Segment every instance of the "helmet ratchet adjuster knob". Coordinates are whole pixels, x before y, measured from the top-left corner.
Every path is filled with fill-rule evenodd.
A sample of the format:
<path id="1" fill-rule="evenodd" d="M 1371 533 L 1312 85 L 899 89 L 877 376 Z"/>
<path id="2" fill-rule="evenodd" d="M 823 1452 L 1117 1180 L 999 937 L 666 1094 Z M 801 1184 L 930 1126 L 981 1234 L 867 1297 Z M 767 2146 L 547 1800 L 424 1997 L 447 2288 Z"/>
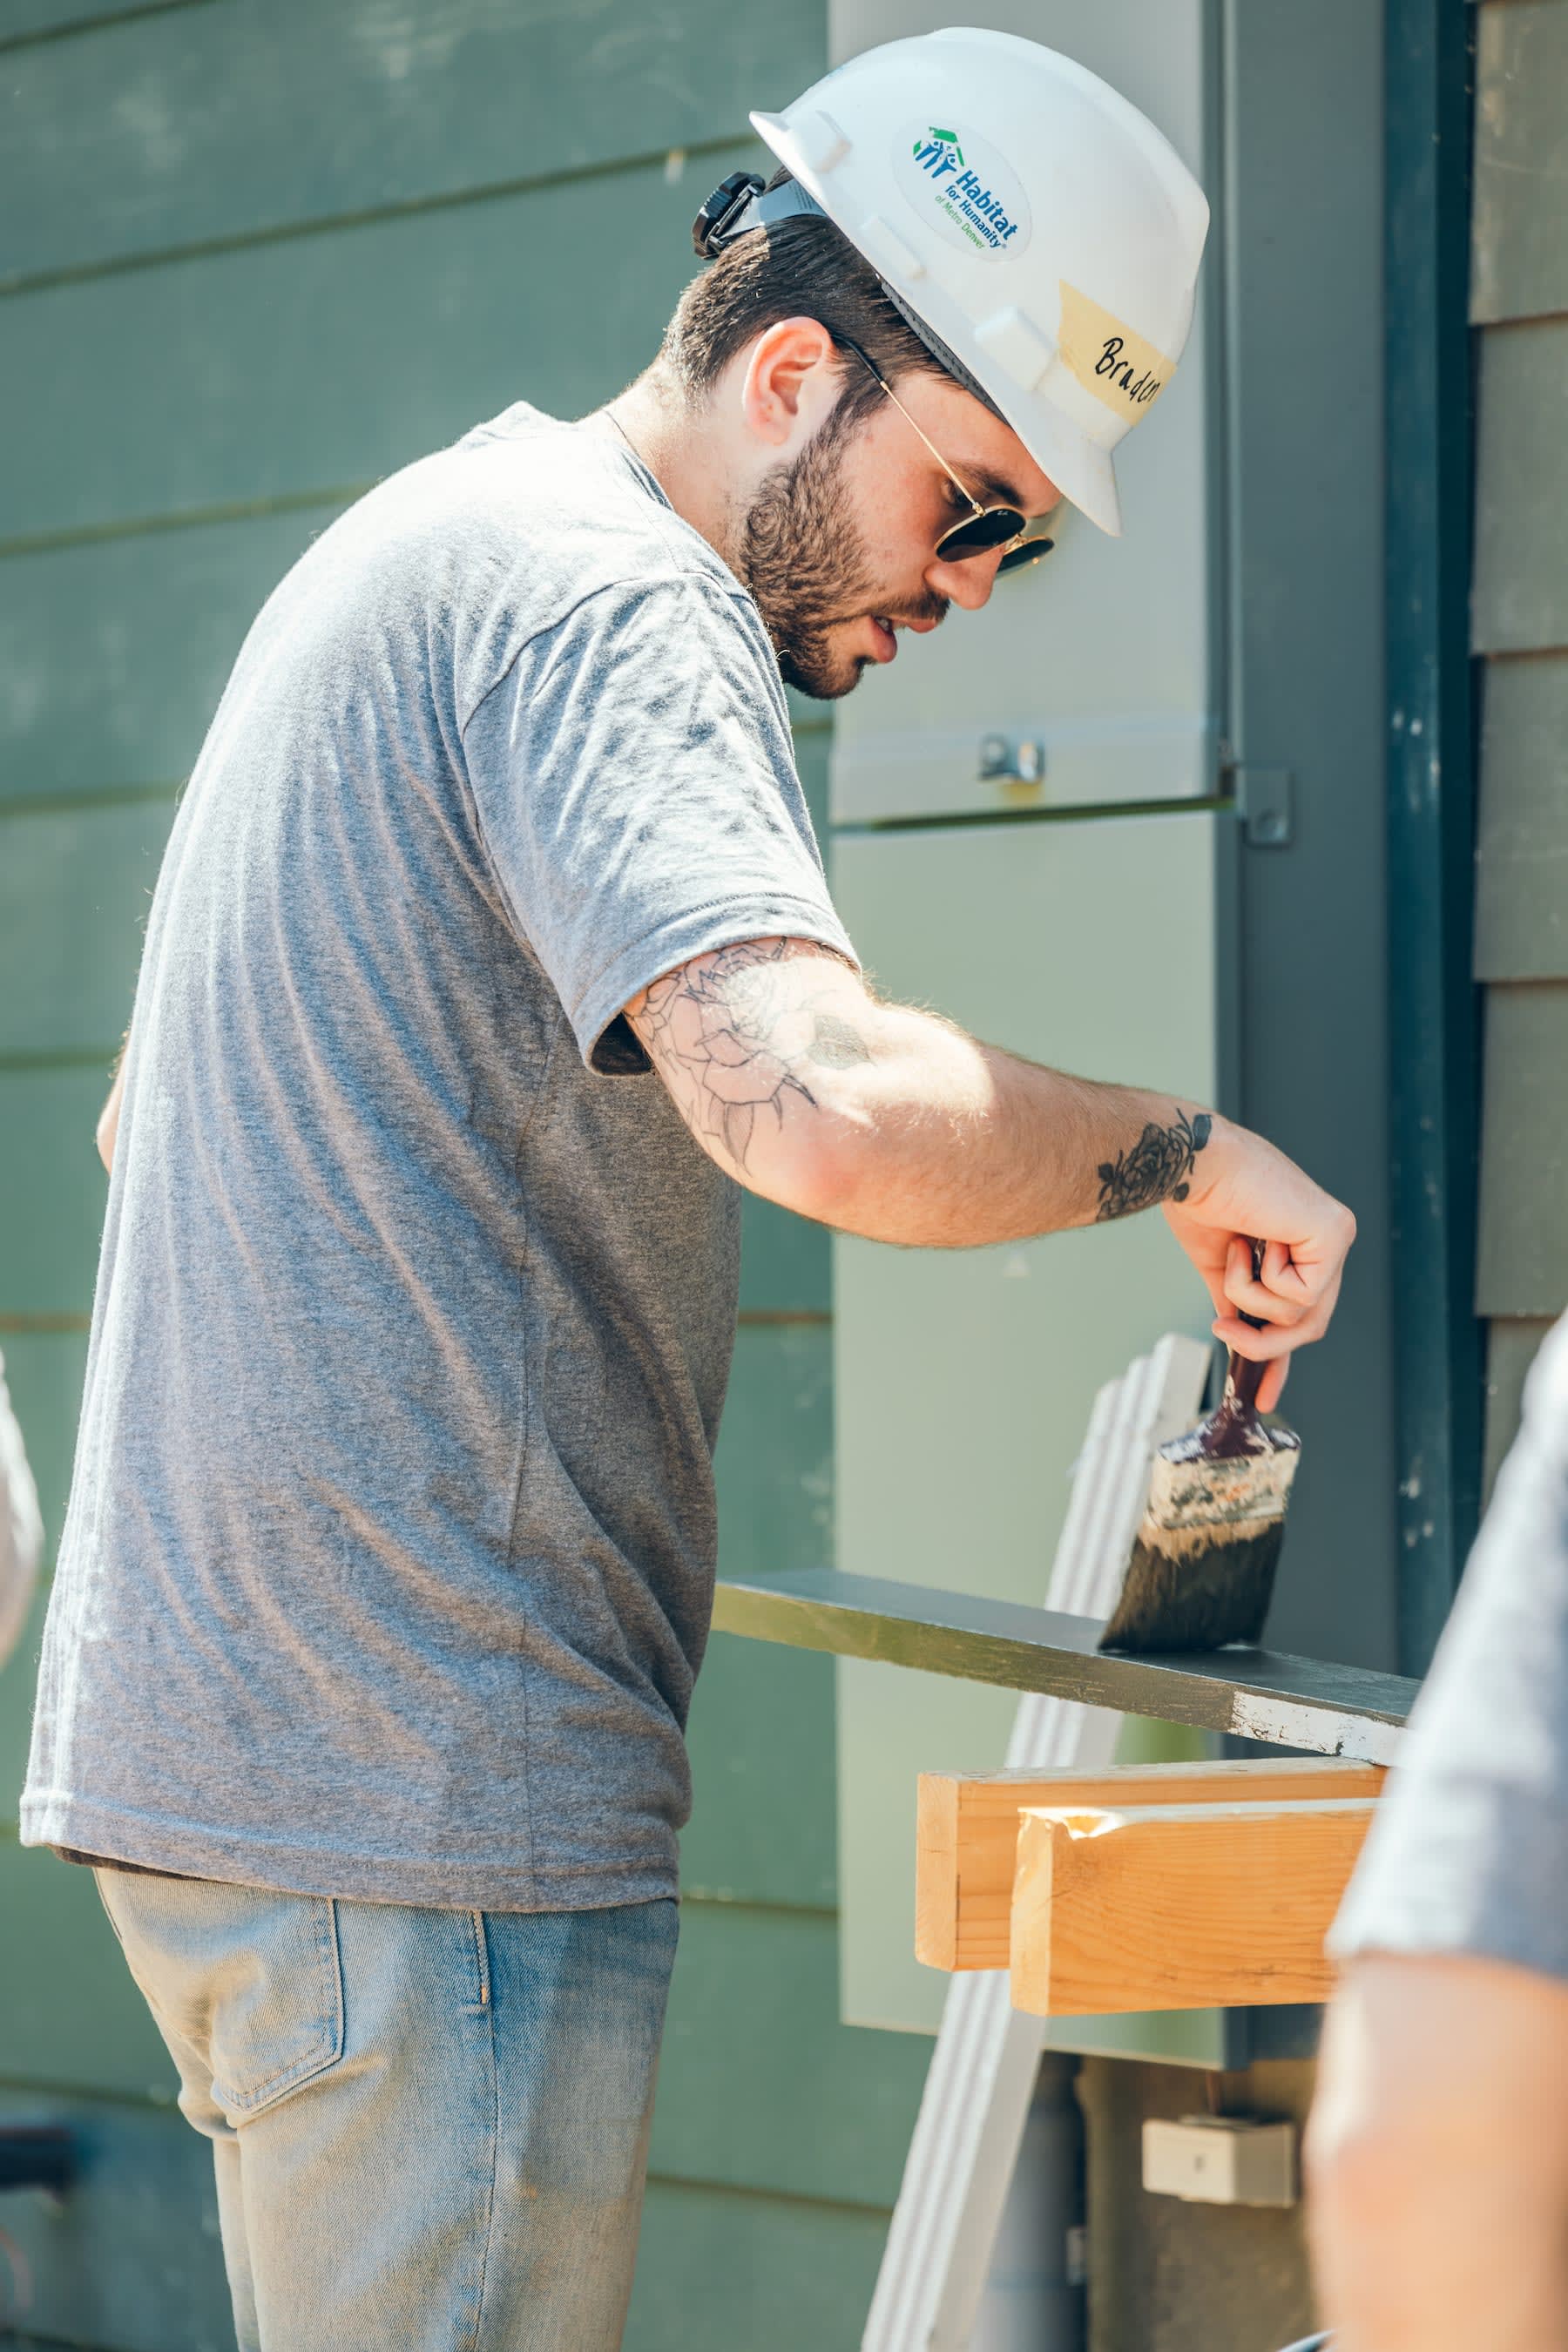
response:
<path id="1" fill-rule="evenodd" d="M 755 196 L 763 192 L 764 181 L 753 173 L 742 171 L 730 174 L 708 198 L 699 211 L 692 225 L 692 242 L 695 252 L 704 257 L 717 257 L 742 214 Z"/>

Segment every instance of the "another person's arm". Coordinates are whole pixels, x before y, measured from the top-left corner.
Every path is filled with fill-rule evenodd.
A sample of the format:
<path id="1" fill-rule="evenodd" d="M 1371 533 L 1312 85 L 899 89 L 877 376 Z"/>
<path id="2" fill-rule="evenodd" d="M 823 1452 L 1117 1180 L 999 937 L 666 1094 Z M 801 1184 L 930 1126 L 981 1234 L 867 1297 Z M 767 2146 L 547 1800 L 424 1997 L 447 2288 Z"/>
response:
<path id="1" fill-rule="evenodd" d="M 1350 1213 L 1268 1144 L 1185 1098 L 1068 1076 L 985 1045 L 926 1012 L 880 1002 L 844 960 L 805 940 L 754 940 L 699 957 L 655 982 L 626 1006 L 628 1019 L 695 1137 L 719 1164 L 758 1193 L 840 1229 L 886 1242 L 924 1247 L 974 1246 L 1084 1225 L 1159 1204 L 1208 1286 L 1223 1339 L 1258 1360 L 1279 1359 L 1327 1328 L 1355 1226 Z M 1269 1241 L 1261 1283 L 1254 1283 L 1245 1235 Z M 1258 1332 L 1234 1317 L 1240 1306 L 1274 1328 Z M 1265 1406 L 1278 1392 L 1283 1369 L 1265 1386 Z"/>
<path id="2" fill-rule="evenodd" d="M 96 1140 L 98 1150 L 106 1171 L 111 1168 L 125 1083 L 126 1052 L 130 1035 L 127 1032 L 115 1069 L 110 1091 L 99 1117 L 96 1129 Z"/>
<path id="3" fill-rule="evenodd" d="M 1308 2143 L 1309 2203 L 1323 2315 L 1336 2325 L 1335 2352 L 1560 2352 L 1568 2336 L 1568 1983 L 1482 1957 L 1366 1953 L 1350 1964 L 1329 2016 Z"/>
<path id="4" fill-rule="evenodd" d="M 1568 1318 L 1545 1343 L 1527 1385 L 1523 1428 L 1503 1468 L 1447 1628 L 1329 1946 L 1344 1971 L 1329 2019 L 1307 2148 L 1311 2213 L 1324 2318 L 1338 2327 L 1337 2352 L 1555 2352 L 1568 2342 Z"/>

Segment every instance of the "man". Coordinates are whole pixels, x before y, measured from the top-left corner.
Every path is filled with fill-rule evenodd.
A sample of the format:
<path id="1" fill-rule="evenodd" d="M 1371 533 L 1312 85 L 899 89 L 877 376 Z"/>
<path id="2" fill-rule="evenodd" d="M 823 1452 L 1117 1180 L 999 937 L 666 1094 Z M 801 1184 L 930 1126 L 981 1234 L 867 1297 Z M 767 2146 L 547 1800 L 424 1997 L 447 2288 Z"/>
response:
<path id="1" fill-rule="evenodd" d="M 1344 2352 L 1558 2352 L 1568 2336 L 1568 1323 L 1547 1340 L 1527 1384 L 1523 1429 L 1504 1466 L 1447 1634 L 1415 1713 L 1396 1775 L 1331 1938 L 1344 1972 L 1329 2018 L 1310 2141 L 1317 2259 L 1323 2301 Z"/>
<path id="2" fill-rule="evenodd" d="M 831 698 L 957 606 L 974 612 L 1060 490 L 1116 528 L 1111 446 L 1152 403 L 1184 338 L 1207 208 L 1160 135 L 1094 78 L 1025 41 L 940 35 L 865 58 L 760 128 L 794 176 L 772 196 L 727 182 L 697 225 L 713 266 L 682 300 L 654 367 L 606 411 L 568 426 L 521 406 L 380 488 L 324 534 L 269 600 L 247 640 L 182 807 L 160 880 L 109 1142 L 112 1178 L 75 1490 L 44 1663 L 24 1834 L 95 1863 L 105 1904 L 181 2070 L 184 2112 L 213 2140 L 240 2342 L 276 2352 L 464 2346 L 604 2352 L 619 2341 L 635 2244 L 651 2085 L 675 1932 L 676 1833 L 689 1809 L 682 1728 L 708 1622 L 715 1550 L 710 1468 L 735 1311 L 740 1185 L 840 1228 L 910 1245 L 973 1246 L 1161 1205 L 1214 1300 L 1216 1331 L 1270 1366 L 1326 1328 L 1352 1231 L 1350 1215 L 1269 1146 L 1189 1101 L 1038 1069 L 870 992 L 831 903 L 792 762 L 782 677 Z"/>

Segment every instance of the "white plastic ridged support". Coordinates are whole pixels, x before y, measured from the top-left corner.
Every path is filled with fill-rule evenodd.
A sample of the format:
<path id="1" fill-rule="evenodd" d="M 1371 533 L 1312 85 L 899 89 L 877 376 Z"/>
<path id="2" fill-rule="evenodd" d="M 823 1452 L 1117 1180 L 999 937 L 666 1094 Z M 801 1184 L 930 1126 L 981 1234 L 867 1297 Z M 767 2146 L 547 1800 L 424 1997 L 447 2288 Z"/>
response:
<path id="1" fill-rule="evenodd" d="M 1013 2009 L 1007 1971 L 1000 1969 L 956 1974 L 949 1990 L 862 2344 L 862 2352 L 966 2352 L 983 2294 L 1037 2080 L 1046 2021 Z M 1096 1397 L 1046 1596 L 1046 1606 L 1077 1615 L 1105 1616 L 1114 1602 L 1146 1498 L 1152 1456 L 1159 1445 L 1197 1419 L 1211 1352 L 1198 1340 L 1169 1334 Z M 1019 1703 L 1006 1759 L 1010 1769 L 1104 1769 L 1113 1761 L 1121 1717 L 1109 1710 L 1030 1693 Z"/>
<path id="2" fill-rule="evenodd" d="M 831 116 L 822 111 L 813 111 L 797 120 L 791 127 L 791 136 L 795 144 L 800 160 L 808 170 L 824 175 L 835 169 L 850 151 L 851 142 Z"/>
<path id="3" fill-rule="evenodd" d="M 865 219 L 854 234 L 853 242 L 877 274 L 906 285 L 925 276 L 925 264 L 879 215 L 872 215 Z"/>
<path id="4" fill-rule="evenodd" d="M 1057 344 L 1016 306 L 1008 306 L 979 324 L 975 330 L 975 342 L 1026 392 L 1036 389 L 1057 359 Z"/>

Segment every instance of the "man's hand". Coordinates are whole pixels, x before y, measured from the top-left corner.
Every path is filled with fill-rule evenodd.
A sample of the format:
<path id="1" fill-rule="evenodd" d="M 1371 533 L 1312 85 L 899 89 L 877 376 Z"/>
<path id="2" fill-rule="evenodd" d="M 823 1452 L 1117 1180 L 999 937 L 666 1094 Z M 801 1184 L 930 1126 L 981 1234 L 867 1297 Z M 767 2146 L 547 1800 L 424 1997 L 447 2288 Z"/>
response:
<path id="1" fill-rule="evenodd" d="M 1213 1330 L 1224 1344 L 1249 1360 L 1269 1363 L 1258 1397 L 1262 1411 L 1272 1410 L 1283 1387 L 1290 1351 L 1324 1335 L 1337 1302 L 1344 1264 L 1356 1232 L 1353 1215 L 1262 1138 L 1226 1121 L 1216 1121 L 1210 1148 L 1197 1164 L 1185 1200 L 1164 1202 L 1166 1220 L 1206 1286 L 1215 1312 Z M 1252 1237 L 1267 1243 L 1259 1277 L 1253 1279 Z M 1238 1307 L 1269 1327 L 1260 1331 L 1238 1318 Z"/>
<path id="2" fill-rule="evenodd" d="M 1327 1328 L 1355 1225 L 1349 1213 L 1265 1141 L 1188 1101 L 1075 1078 L 987 1046 L 931 1014 L 879 1001 L 845 961 L 811 942 L 773 938 L 744 942 L 697 958 L 655 982 L 626 1008 L 627 1017 L 696 1139 L 720 1165 L 760 1194 L 843 1230 L 914 1247 L 970 1247 L 1106 1221 L 1161 1203 L 1209 1291 L 1220 1339 L 1269 1365 L 1259 1400 L 1267 1411 L 1278 1396 L 1289 1352 Z M 1261 1282 L 1251 1279 L 1250 1236 L 1268 1243 Z M 1272 1327 L 1260 1332 L 1236 1318 L 1238 1307 Z"/>
<path id="3" fill-rule="evenodd" d="M 1336 2325 L 1338 2352 L 1559 2352 L 1568 2336 L 1568 1983 L 1479 1957 L 1368 1954 L 1351 1962 L 1329 2014 L 1306 2149 L 1311 2229 L 1324 2320 Z"/>

